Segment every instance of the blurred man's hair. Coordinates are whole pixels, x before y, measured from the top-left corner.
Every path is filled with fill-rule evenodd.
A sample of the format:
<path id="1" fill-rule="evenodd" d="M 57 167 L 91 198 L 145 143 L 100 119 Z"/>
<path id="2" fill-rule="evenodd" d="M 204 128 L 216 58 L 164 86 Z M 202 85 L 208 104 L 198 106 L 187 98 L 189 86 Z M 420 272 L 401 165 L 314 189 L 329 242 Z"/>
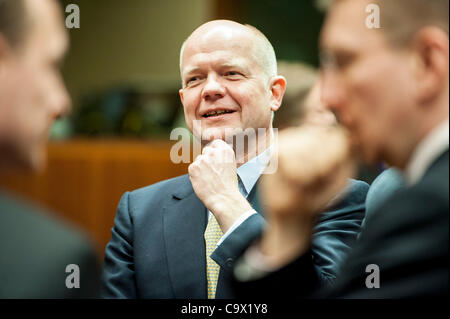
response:
<path id="1" fill-rule="evenodd" d="M 22 43 L 25 36 L 26 27 L 27 21 L 25 4 L 23 0 L 0 0 L 0 33 L 8 42 L 10 46 L 14 47 L 18 47 Z"/>
<path id="2" fill-rule="evenodd" d="M 426 26 L 437 26 L 449 34 L 449 0 L 372 0 L 366 2 L 376 4 L 380 7 L 380 22 L 381 26 L 380 30 L 384 33 L 391 44 L 395 46 L 401 46 L 408 45 L 413 39 L 415 33 L 422 28 Z M 359 0 L 335 0 L 337 3 L 345 1 L 361 1 Z"/>
<path id="3" fill-rule="evenodd" d="M 382 26 L 381 30 L 386 30 L 386 35 L 392 44 L 400 45 L 407 45 L 413 38 L 415 33 L 423 27 L 428 26 L 437 26 L 449 34 L 449 0 L 378 0 L 372 2 L 379 4 L 380 10 L 380 21 Z"/>

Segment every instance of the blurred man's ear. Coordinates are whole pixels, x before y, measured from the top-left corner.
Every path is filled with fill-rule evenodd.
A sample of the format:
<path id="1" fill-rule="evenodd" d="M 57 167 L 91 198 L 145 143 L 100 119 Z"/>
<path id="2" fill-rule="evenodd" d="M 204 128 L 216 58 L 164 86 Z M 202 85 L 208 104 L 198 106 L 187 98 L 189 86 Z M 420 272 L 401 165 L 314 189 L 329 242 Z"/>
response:
<path id="1" fill-rule="evenodd" d="M 5 38 L 3 34 L 0 33 L 0 77 L 4 71 L 6 62 L 7 62 L 7 58 L 11 55 L 12 50 L 10 45 L 6 38 Z"/>
<path id="2" fill-rule="evenodd" d="M 7 52 L 8 48 L 8 44 L 4 36 L 0 33 L 0 70 L 1 72 L 2 63 Z"/>
<path id="3" fill-rule="evenodd" d="M 416 61 L 415 66 L 415 71 L 417 87 L 416 92 L 419 102 L 424 103 L 428 102 L 438 97 L 448 84 L 449 68 L 449 39 L 448 34 L 439 28 L 435 27 L 426 27 L 418 32 L 414 40 L 414 52 Z"/>
<path id="4" fill-rule="evenodd" d="M 272 78 L 271 83 L 271 91 L 272 95 L 271 104 L 271 110 L 273 111 L 277 111 L 281 105 L 282 101 L 286 88 L 286 83 L 287 83 L 286 79 L 282 76 L 277 76 Z"/>

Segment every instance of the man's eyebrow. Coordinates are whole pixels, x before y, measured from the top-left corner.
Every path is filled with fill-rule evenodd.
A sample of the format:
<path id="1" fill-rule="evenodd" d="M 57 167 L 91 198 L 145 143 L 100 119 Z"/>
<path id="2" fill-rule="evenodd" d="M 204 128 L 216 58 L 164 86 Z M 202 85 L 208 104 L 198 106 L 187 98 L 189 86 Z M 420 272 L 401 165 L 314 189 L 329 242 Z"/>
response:
<path id="1" fill-rule="evenodd" d="M 242 63 L 226 62 L 221 64 L 220 63 L 220 68 L 235 68 L 241 70 L 245 72 L 248 72 L 249 69 L 244 65 Z M 183 73 L 183 78 L 188 76 L 201 70 L 201 68 L 197 66 L 187 66 Z"/>
<path id="2" fill-rule="evenodd" d="M 250 73 L 250 69 L 245 65 L 237 63 L 225 63 L 221 65 L 221 68 L 226 69 L 233 69 L 236 71 L 238 71 L 245 74 L 249 74 Z"/>
<path id="3" fill-rule="evenodd" d="M 223 68 L 238 68 L 242 69 L 244 68 L 243 66 L 236 63 L 224 63 L 220 66 Z"/>
<path id="4" fill-rule="evenodd" d="M 192 73 L 199 71 L 200 68 L 198 67 L 186 67 L 186 68 L 183 73 L 183 76 L 185 76 Z"/>

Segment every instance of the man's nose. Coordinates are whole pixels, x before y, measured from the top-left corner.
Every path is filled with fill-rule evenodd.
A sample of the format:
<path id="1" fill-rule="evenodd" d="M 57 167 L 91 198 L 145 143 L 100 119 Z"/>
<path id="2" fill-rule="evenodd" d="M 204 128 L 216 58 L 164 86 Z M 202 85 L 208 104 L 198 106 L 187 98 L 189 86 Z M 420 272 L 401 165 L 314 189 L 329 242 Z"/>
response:
<path id="1" fill-rule="evenodd" d="M 202 93 L 202 98 L 206 100 L 214 100 L 222 98 L 225 94 L 225 90 L 224 86 L 220 83 L 215 75 L 210 75 L 207 79 L 204 87 Z"/>
<path id="2" fill-rule="evenodd" d="M 320 82 L 321 92 L 321 99 L 324 106 L 328 109 L 335 113 L 340 111 L 341 107 L 345 104 L 343 88 L 342 87 L 333 71 L 322 71 L 320 79 L 321 83 Z"/>
<path id="3" fill-rule="evenodd" d="M 70 113 L 72 106 L 72 104 L 70 96 L 64 84 L 61 84 L 61 85 L 57 93 L 54 97 L 53 103 L 53 117 L 54 119 L 66 116 Z"/>

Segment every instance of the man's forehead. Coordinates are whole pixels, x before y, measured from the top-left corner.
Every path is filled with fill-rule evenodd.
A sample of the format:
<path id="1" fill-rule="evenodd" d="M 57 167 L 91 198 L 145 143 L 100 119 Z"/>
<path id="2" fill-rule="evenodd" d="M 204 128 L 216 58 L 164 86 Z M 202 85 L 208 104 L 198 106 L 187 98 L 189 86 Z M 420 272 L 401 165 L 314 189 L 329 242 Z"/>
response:
<path id="1" fill-rule="evenodd" d="M 224 51 L 214 51 L 216 52 L 202 53 L 198 53 L 193 55 L 188 59 L 184 61 L 183 68 L 183 75 L 203 71 L 207 68 L 212 66 L 216 68 L 231 68 L 248 69 L 253 62 L 255 62 L 248 58 L 252 55 L 248 53 L 244 55 L 232 54 L 232 52 Z"/>
<path id="2" fill-rule="evenodd" d="M 238 29 L 238 30 L 224 26 L 217 26 L 203 31 L 195 32 L 190 36 L 186 42 L 184 50 L 186 54 L 193 52 L 210 52 L 225 49 L 236 49 L 234 50 L 242 49 L 249 50 L 254 44 L 254 36 L 248 31 L 243 32 L 242 30 Z"/>
<path id="3" fill-rule="evenodd" d="M 202 39 L 206 41 L 210 41 L 216 38 L 221 38 L 226 40 L 230 40 L 234 37 L 245 36 L 251 35 L 251 31 L 248 27 L 233 21 L 223 20 L 216 21 L 211 21 L 206 23 L 199 27 L 190 35 L 189 39 Z"/>
<path id="4" fill-rule="evenodd" d="M 209 42 L 214 41 L 217 39 L 224 40 L 228 41 L 233 39 L 233 37 L 239 36 L 243 36 L 244 34 L 241 29 L 234 28 L 224 25 L 217 25 L 202 32 L 199 36 L 205 42 Z"/>
<path id="5" fill-rule="evenodd" d="M 64 26 L 64 21 L 60 6 L 55 0 L 45 0 L 40 2 L 41 6 L 37 6 L 36 1 L 28 0 L 27 5 L 31 15 L 32 21 L 30 33 L 30 41 L 42 41 L 44 38 L 47 48 L 56 55 L 65 53 L 69 45 L 69 37 L 68 32 Z"/>
<path id="6" fill-rule="evenodd" d="M 240 34 L 228 33 L 225 31 L 218 28 L 205 33 L 199 36 L 191 37 L 187 40 L 182 53 L 182 61 L 183 69 L 185 69 L 190 65 L 197 65 L 203 63 L 212 62 L 220 64 L 227 64 L 225 63 L 244 66 L 250 63 L 251 58 L 254 56 L 255 43 L 254 39 L 245 34 Z"/>

